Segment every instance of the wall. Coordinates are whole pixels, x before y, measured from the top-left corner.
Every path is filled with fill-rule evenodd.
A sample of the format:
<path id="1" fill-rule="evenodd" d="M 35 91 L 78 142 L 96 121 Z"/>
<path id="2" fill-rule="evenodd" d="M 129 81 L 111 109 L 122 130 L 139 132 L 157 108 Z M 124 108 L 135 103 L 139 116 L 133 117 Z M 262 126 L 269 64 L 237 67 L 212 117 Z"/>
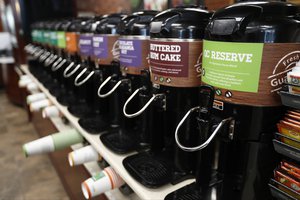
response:
<path id="1" fill-rule="evenodd" d="M 80 0 L 76 0 L 77 8 L 78 13 L 83 12 L 92 12 L 98 14 L 106 14 L 119 12 L 123 12 L 127 13 L 130 12 L 130 1 L 128 0 L 83 0 L 85 1 Z"/>

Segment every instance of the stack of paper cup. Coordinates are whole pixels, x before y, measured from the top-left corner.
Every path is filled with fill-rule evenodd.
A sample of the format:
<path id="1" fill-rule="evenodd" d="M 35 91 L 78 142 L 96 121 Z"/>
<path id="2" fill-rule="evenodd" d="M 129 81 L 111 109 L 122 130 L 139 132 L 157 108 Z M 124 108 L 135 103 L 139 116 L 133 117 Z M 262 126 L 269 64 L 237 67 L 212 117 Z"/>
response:
<path id="1" fill-rule="evenodd" d="M 51 152 L 53 152 L 55 149 L 52 137 L 51 138 L 51 135 L 33 141 L 25 144 L 23 146 L 23 151 L 26 157 L 34 155 L 46 153 Z"/>
<path id="2" fill-rule="evenodd" d="M 73 166 L 83 164 L 88 162 L 97 161 L 101 160 L 102 158 L 94 148 L 90 145 L 81 148 L 69 153 L 68 156 L 68 158 L 70 166 Z"/>
<path id="3" fill-rule="evenodd" d="M 30 142 L 23 145 L 23 151 L 26 157 L 34 155 L 47 153 L 52 152 L 56 150 L 60 150 L 68 147 L 74 144 L 80 143 L 84 140 L 80 133 L 78 133 L 75 129 L 71 129 L 71 130 L 61 132 L 50 135 Z"/>
<path id="4" fill-rule="evenodd" d="M 37 94 L 28 95 L 26 98 L 26 99 L 27 104 L 31 104 L 30 103 L 45 99 L 46 99 L 46 95 L 43 93 L 35 93 Z"/>
<path id="5" fill-rule="evenodd" d="M 43 118 L 49 118 L 56 117 L 60 117 L 60 113 L 57 107 L 55 106 L 49 106 L 47 107 L 46 107 L 42 110 L 42 114 Z"/>
<path id="6" fill-rule="evenodd" d="M 22 75 L 24 76 L 21 76 L 19 81 L 18 82 L 18 86 L 21 88 L 23 88 L 27 87 L 28 84 L 33 82 L 31 78 L 26 75 Z"/>
<path id="7" fill-rule="evenodd" d="M 117 174 L 113 168 L 109 167 L 107 167 L 102 171 L 96 174 L 82 183 L 81 186 L 83 194 L 86 199 L 90 199 L 105 192 L 119 187 L 123 185 L 124 183 L 123 179 Z"/>
<path id="8" fill-rule="evenodd" d="M 26 86 L 26 87 L 29 93 L 33 94 L 34 93 L 38 93 L 39 91 L 38 85 L 36 83 L 32 82 L 30 83 Z"/>
<path id="9" fill-rule="evenodd" d="M 47 99 L 42 99 L 44 100 L 36 101 L 34 102 L 29 105 L 29 108 L 31 112 L 36 112 L 43 108 L 51 105 L 51 102 Z"/>

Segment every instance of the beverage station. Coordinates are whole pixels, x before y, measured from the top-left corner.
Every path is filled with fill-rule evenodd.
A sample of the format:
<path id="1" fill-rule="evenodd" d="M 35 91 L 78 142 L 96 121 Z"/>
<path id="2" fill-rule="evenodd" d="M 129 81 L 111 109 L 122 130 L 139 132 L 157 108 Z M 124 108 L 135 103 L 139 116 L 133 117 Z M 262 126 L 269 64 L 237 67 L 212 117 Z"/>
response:
<path id="1" fill-rule="evenodd" d="M 30 163 L 31 156 L 58 151 L 83 142 L 82 147 L 69 153 L 67 160 L 71 167 L 92 162 L 106 164 L 81 184 L 82 194 L 87 200 L 112 190 L 119 190 L 125 196 L 111 199 L 205 200 L 300 200 L 300 16 L 300 6 L 284 1 L 268 1 L 241 1 L 216 10 L 211 10 L 202 5 L 187 5 L 171 7 L 163 11 L 143 10 L 131 13 L 116 13 L 93 16 L 38 21 L 31 25 L 31 43 L 25 46 L 28 64 L 21 67 L 22 73 L 19 86 L 28 89 L 27 104 L 32 112 L 42 112 L 44 118 L 62 119 L 71 128 L 25 143 L 22 150 Z"/>

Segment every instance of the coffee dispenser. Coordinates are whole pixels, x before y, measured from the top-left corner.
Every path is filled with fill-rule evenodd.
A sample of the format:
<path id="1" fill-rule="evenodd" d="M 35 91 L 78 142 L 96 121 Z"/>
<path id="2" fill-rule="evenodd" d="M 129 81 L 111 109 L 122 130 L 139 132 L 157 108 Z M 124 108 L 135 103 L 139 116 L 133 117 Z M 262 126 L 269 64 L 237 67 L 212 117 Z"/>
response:
<path id="1" fill-rule="evenodd" d="M 65 86 L 65 90 L 56 98 L 62 104 L 68 106 L 75 104 L 78 100 L 78 92 L 79 94 L 78 87 L 74 86 L 74 81 L 76 77 L 83 68 L 80 64 L 81 59 L 78 50 L 78 39 L 82 21 L 86 21 L 86 18 L 74 18 L 76 19 L 69 20 L 61 26 L 61 30 L 58 33 L 58 46 L 65 49 L 64 50 L 66 53 L 66 59 L 67 61 L 62 70 L 63 84 Z"/>
<path id="2" fill-rule="evenodd" d="M 272 142 L 273 133 L 276 129 L 276 124 L 282 116 L 283 109 L 277 91 L 281 89 L 282 84 L 286 78 L 286 73 L 292 69 L 299 60 L 300 37 L 299 32 L 299 8 L 293 4 L 273 1 L 274 2 L 248 2 L 240 3 L 218 10 L 213 16 L 207 28 L 203 45 L 203 69 L 202 84 L 214 87 L 215 97 L 211 114 L 210 125 L 211 130 L 203 133 L 199 131 L 200 143 L 193 147 L 184 145 L 178 135 L 182 136 L 188 133 L 180 128 L 190 113 L 200 108 L 190 110 L 178 125 L 175 135 L 178 145 L 185 151 L 199 151 L 196 183 L 182 188 L 175 192 L 168 195 L 165 199 L 230 199 L 234 200 L 255 199 L 272 199 L 268 187 L 269 180 L 276 165 L 277 159 L 273 149 Z M 199 130 L 203 129 L 203 125 L 199 122 Z"/>
<path id="3" fill-rule="evenodd" d="M 46 23 L 47 22 L 40 22 L 32 25 L 32 35 L 35 47 L 32 51 L 31 53 L 33 60 L 30 64 L 30 69 L 32 73 L 36 74 L 38 79 L 44 82 L 48 81 L 50 77 L 49 78 L 48 73 L 45 72 L 44 64 L 45 61 L 51 54 L 48 50 L 43 36 L 48 34 L 44 34 Z"/>
<path id="4" fill-rule="evenodd" d="M 93 34 L 92 26 L 94 23 L 94 18 L 86 20 L 82 21 L 78 28 L 80 32 L 72 33 L 72 36 L 77 38 L 74 41 L 74 48 L 80 57 L 80 67 L 78 71 L 79 73 L 75 76 L 74 82 L 74 86 L 77 91 L 76 97 L 77 101 L 72 104 L 70 104 L 68 108 L 71 113 L 77 117 L 82 118 L 90 114 L 91 110 L 90 111 L 93 98 L 93 93 L 91 90 L 93 82 L 92 81 L 92 77 L 94 74 L 94 62 L 92 62 L 91 57 L 93 54 L 92 38 Z"/>
<path id="5" fill-rule="evenodd" d="M 51 22 L 46 25 L 47 29 L 48 30 L 44 31 L 44 36 L 46 31 L 48 37 L 43 37 L 45 38 L 44 40 L 47 45 L 48 49 L 50 53 L 50 56 L 53 55 L 53 59 L 47 63 L 46 71 L 50 76 L 51 78 L 45 82 L 44 81 L 44 85 L 49 91 L 53 96 L 57 96 L 60 92 L 59 78 L 57 74 L 58 74 L 59 70 L 63 63 L 63 58 L 61 54 L 61 52 L 59 48 L 57 48 L 57 42 L 56 27 L 60 25 L 60 23 L 54 21 L 52 22 Z"/>
<path id="6" fill-rule="evenodd" d="M 155 188 L 170 182 L 174 184 L 178 182 L 193 176 L 195 165 L 195 154 L 189 154 L 179 149 L 175 144 L 174 137 L 174 133 L 176 126 L 182 114 L 186 112 L 192 106 L 197 105 L 198 99 L 198 87 L 200 86 L 202 46 L 202 42 L 205 28 L 208 23 L 211 13 L 203 9 L 192 7 L 170 9 L 160 13 L 154 17 L 150 25 L 150 55 L 149 53 L 151 81 L 153 86 L 153 96 L 146 105 L 152 104 L 152 108 L 150 112 L 151 119 L 150 130 L 151 135 L 150 150 L 130 156 L 124 159 L 123 164 L 127 171 L 138 181 L 146 186 Z M 189 126 L 184 127 L 188 134 L 183 138 L 185 144 L 193 145 L 197 134 L 196 127 L 196 120 L 189 120 Z"/>
<path id="7" fill-rule="evenodd" d="M 54 48 L 51 44 L 50 32 L 54 29 L 55 23 L 50 21 L 44 23 L 43 36 L 43 47 L 45 52 L 40 56 L 40 61 L 44 62 L 43 63 L 44 69 L 48 76 L 49 77 L 41 80 L 41 81 L 44 85 L 44 86 L 50 90 L 51 88 L 55 87 L 56 83 L 53 81 L 53 77 L 54 75 L 52 72 L 52 65 L 58 61 L 62 60 L 61 59 L 57 53 L 56 48 Z"/>
<path id="8" fill-rule="evenodd" d="M 98 25 L 109 16 L 98 16 L 87 22 L 85 26 L 83 26 L 82 31 L 79 38 L 79 49 L 81 57 L 84 60 L 83 65 L 86 65 L 86 67 L 75 79 L 74 84 L 78 86 L 81 85 L 85 85 L 86 97 L 86 102 L 81 102 L 81 109 L 85 108 L 84 116 L 81 116 L 79 123 L 85 130 L 92 134 L 97 134 L 102 131 L 106 130 L 108 127 L 108 100 L 103 100 L 98 98 L 97 92 L 99 85 L 103 80 L 103 76 L 108 76 L 107 71 L 102 69 L 98 64 L 95 58 L 94 53 L 94 47 L 93 42 L 94 34 Z"/>
<path id="9" fill-rule="evenodd" d="M 64 20 L 62 21 L 57 21 L 54 26 L 51 32 L 50 33 L 50 43 L 53 48 L 55 48 L 58 56 L 58 59 L 52 65 L 51 70 L 52 76 L 56 84 L 55 83 L 54 87 L 50 88 L 49 91 L 53 96 L 58 97 L 64 94 L 66 89 L 64 83 L 63 71 L 64 71 L 68 64 L 69 63 L 65 49 L 66 43 L 65 34 L 62 27 L 69 23 L 68 21 Z"/>
<path id="10" fill-rule="evenodd" d="M 111 115 L 112 111 L 117 105 L 118 98 L 116 95 L 114 98 L 104 99 L 100 99 L 97 94 L 98 88 L 101 83 L 111 75 L 119 76 L 119 55 L 118 42 L 119 32 L 118 27 L 121 20 L 125 15 L 121 14 L 111 14 L 102 16 L 102 19 L 96 21 L 94 25 L 95 29 L 92 40 L 93 44 L 93 59 L 95 63 L 95 76 L 91 79 L 93 79 L 91 89 L 93 95 L 94 106 L 95 110 L 88 115 L 89 116 L 82 117 L 79 121 L 80 126 L 90 133 L 99 133 L 105 131 L 109 128 L 109 124 L 116 125 L 116 116 Z"/>
<path id="11" fill-rule="evenodd" d="M 125 102 L 128 98 L 132 90 L 133 91 L 138 91 L 142 90 L 143 97 L 140 98 L 145 101 L 152 97 L 147 92 L 150 88 L 150 79 L 147 72 L 142 71 L 148 69 L 149 43 L 149 26 L 152 19 L 157 13 L 156 11 L 140 11 L 123 18 L 119 26 L 120 32 L 119 42 L 120 56 L 120 63 L 122 76 L 118 77 L 113 77 L 114 75 L 107 78 L 99 88 L 99 97 L 104 98 L 109 97 L 110 94 L 118 97 L 117 102 L 117 107 L 109 111 L 118 118 L 119 127 L 117 127 L 100 136 L 101 141 L 111 150 L 117 153 L 127 153 L 142 146 L 145 146 L 149 129 L 142 126 L 147 125 L 147 117 L 145 113 L 140 119 L 130 119 L 123 116 L 122 109 Z M 112 89 L 105 94 L 101 93 L 106 83 L 112 82 L 116 82 L 116 78 L 120 79 Z M 127 107 L 125 110 L 132 112 L 133 107 L 140 103 L 136 97 Z"/>
<path id="12" fill-rule="evenodd" d="M 37 77 L 40 71 L 41 71 L 39 67 L 38 56 L 40 56 L 42 53 L 42 49 L 40 41 L 40 22 L 36 22 L 36 23 L 31 24 L 31 36 L 32 44 L 26 45 L 24 49 L 31 56 L 28 65 L 29 63 L 29 70 Z"/>

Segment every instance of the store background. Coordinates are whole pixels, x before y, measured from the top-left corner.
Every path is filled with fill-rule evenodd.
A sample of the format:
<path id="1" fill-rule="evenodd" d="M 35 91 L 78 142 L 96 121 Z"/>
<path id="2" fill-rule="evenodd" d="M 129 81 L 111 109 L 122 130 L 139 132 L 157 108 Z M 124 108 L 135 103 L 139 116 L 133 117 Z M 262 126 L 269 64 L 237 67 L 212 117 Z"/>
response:
<path id="1" fill-rule="evenodd" d="M 55 132 L 55 128 L 49 123 L 42 123 L 42 119 L 32 116 L 25 112 L 21 107 L 25 107 L 24 98 L 24 91 L 20 90 L 18 86 L 18 67 L 27 62 L 23 50 L 24 46 L 30 41 L 30 24 L 36 21 L 76 16 L 88 16 L 120 12 L 127 13 L 143 9 L 148 9 L 163 10 L 175 6 L 185 4 L 205 4 L 209 10 L 214 10 L 234 3 L 233 0 L 192 0 L 113 0 L 106 1 L 100 0 L 0 0 L 0 12 L 1 16 L 0 27 L 0 32 L 4 32 L 9 33 L 12 46 L 12 56 L 15 62 L 9 63 L 1 62 L 0 73 L 0 85 L 1 89 L 0 94 L 0 134 L 2 137 L 0 143 L 3 150 L 0 151 L 0 166 L 1 170 L 0 175 L 0 199 L 68 199 L 67 194 L 72 198 L 78 196 L 81 191 L 75 191 L 79 184 L 75 182 L 84 178 L 76 176 L 78 169 L 66 168 L 59 163 L 66 158 L 68 150 L 50 154 L 50 160 L 46 157 L 37 157 L 30 160 L 30 162 L 26 161 L 22 154 L 20 146 L 26 141 L 32 140 L 38 137 L 32 124 L 28 122 L 31 119 L 40 136 L 46 135 L 50 132 Z M 11 54 L 5 51 L 0 51 L 1 57 L 5 57 Z M 291 0 L 290 2 L 299 4 L 300 0 Z M 62 185 L 56 173 L 59 175 L 63 184 Z M 55 169 L 51 166 L 54 165 Z"/>

